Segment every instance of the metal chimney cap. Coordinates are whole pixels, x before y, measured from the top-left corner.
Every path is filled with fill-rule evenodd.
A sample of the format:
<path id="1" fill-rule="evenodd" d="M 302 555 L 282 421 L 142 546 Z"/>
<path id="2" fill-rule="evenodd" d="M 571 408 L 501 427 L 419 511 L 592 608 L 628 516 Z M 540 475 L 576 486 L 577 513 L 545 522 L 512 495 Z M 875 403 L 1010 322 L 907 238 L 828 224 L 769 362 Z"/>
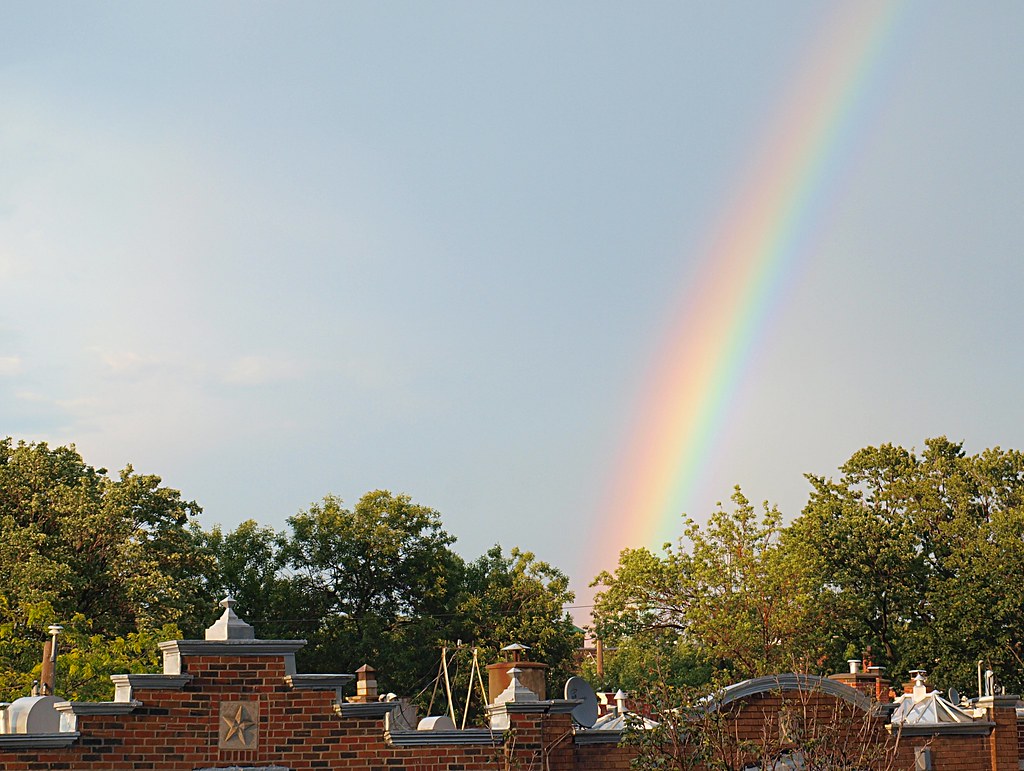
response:
<path id="1" fill-rule="evenodd" d="M 51 636 L 55 636 L 61 633 L 64 629 L 63 625 L 53 624 L 48 627 L 48 632 Z"/>

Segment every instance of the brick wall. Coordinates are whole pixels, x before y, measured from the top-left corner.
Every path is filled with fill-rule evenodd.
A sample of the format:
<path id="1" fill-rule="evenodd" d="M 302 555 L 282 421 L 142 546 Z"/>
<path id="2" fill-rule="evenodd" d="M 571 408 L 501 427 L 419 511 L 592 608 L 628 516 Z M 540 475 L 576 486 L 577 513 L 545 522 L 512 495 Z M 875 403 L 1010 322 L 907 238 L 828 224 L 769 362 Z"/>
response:
<path id="1" fill-rule="evenodd" d="M 3 748 L 0 741 L 0 768 L 18 771 L 29 769 L 151 769 L 155 771 L 192 771 L 196 769 L 279 765 L 295 771 L 318 769 L 350 769 L 354 771 L 468 771 L 530 769 L 549 771 L 628 771 L 634 748 L 577 743 L 565 702 L 505 704 L 510 726 L 505 739 L 478 745 L 439 743 L 428 746 L 394 746 L 386 740 L 382 715 L 388 707 L 378 704 L 344 705 L 339 714 L 335 689 L 289 678 L 289 659 L 279 654 L 257 655 L 250 650 L 247 655 L 182 655 L 179 679 L 132 690 L 138 705 L 126 714 L 91 714 L 89 709 L 77 713 L 78 740 L 68 747 L 49 749 Z M 915 748 L 929 747 L 936 771 L 1017 771 L 1020 736 L 1012 700 L 994 701 L 989 714 L 996 728 L 969 735 L 902 735 L 897 743 L 885 729 L 885 720 L 833 695 L 811 691 L 764 691 L 722 706 L 730 735 L 781 752 L 810 737 L 864 768 L 913 769 Z M 235 726 L 235 737 L 225 740 L 225 724 Z M 133 705 L 123 702 L 114 706 L 124 711 Z M 736 758 L 741 766 L 751 756 Z"/>
<path id="2" fill-rule="evenodd" d="M 0 750 L 0 767 L 14 771 L 22 769 L 152 769 L 156 771 L 191 771 L 196 768 L 278 765 L 299 771 L 307 769 L 350 769 L 362 771 L 405 769 L 412 771 L 476 771 L 493 768 L 501 747 L 467 746 L 398 748 L 385 744 L 382 719 L 350 719 L 335 712 L 335 691 L 294 689 L 285 682 L 285 662 L 276 656 L 239 658 L 195 656 L 184 659 L 183 671 L 194 678 L 180 689 L 149 689 L 135 694 L 143 703 L 128 715 L 79 715 L 78 720 L 79 740 L 68 748 L 45 750 Z M 220 705 L 225 702 L 255 705 L 259 718 L 249 749 L 225 749 L 218 746 L 220 737 Z"/>

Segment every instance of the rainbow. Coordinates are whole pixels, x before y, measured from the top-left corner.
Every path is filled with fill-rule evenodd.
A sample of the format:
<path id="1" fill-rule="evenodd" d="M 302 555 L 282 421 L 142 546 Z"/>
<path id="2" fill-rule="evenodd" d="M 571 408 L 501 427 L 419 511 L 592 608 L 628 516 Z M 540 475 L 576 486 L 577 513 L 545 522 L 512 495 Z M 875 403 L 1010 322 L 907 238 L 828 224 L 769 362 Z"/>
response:
<path id="1" fill-rule="evenodd" d="M 854 144 L 871 114 L 871 98 L 903 4 L 885 1 L 837 3 L 760 146 L 742 178 L 736 198 L 729 203 L 702 243 L 700 273 L 674 305 L 684 310 L 674 315 L 652 371 L 645 380 L 624 459 L 617 463 L 598 547 L 591 553 L 610 569 L 619 550 L 631 546 L 657 547 L 682 533 L 681 513 L 685 511 L 716 450 L 716 444 L 771 315 L 786 287 L 792 283 L 821 231 L 834 188 L 853 157 Z"/>

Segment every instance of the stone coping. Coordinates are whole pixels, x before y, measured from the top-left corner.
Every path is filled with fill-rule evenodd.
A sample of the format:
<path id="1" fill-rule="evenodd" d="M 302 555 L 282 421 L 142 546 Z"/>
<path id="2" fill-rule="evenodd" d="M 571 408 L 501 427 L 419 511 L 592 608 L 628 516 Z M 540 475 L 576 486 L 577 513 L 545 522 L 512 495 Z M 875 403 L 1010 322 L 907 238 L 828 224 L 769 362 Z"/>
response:
<path id="1" fill-rule="evenodd" d="M 850 686 L 835 680 L 804 673 L 784 673 L 745 680 L 731 685 L 703 700 L 705 707 L 711 711 L 715 711 L 733 702 L 761 694 L 781 693 L 794 691 L 806 693 L 822 693 L 845 701 L 869 713 L 872 707 L 872 701 L 866 696 Z"/>
<path id="2" fill-rule="evenodd" d="M 990 708 L 994 707 L 1003 708 L 1016 707 L 1021 697 L 1016 694 L 1000 694 L 1002 695 L 980 697 L 976 703 L 977 707 Z"/>
<path id="3" fill-rule="evenodd" d="M 579 705 L 583 703 L 583 699 L 561 699 L 557 700 L 506 702 L 488 705 L 487 710 L 488 715 L 503 714 L 563 714 L 570 713 Z"/>
<path id="4" fill-rule="evenodd" d="M 172 675 L 155 673 L 133 673 L 113 675 L 109 676 L 115 687 L 114 702 L 133 702 L 136 690 L 180 690 L 193 679 L 193 675 L 185 674 Z"/>
<path id="5" fill-rule="evenodd" d="M 162 652 L 196 656 L 211 655 L 238 656 L 267 656 L 293 654 L 306 645 L 307 641 L 303 640 L 176 640 L 160 642 L 159 647 Z"/>
<path id="6" fill-rule="evenodd" d="M 158 643 L 163 657 L 164 675 L 183 675 L 182 657 L 193 656 L 211 656 L 234 657 L 261 656 L 279 656 L 284 660 L 285 674 L 295 674 L 295 653 L 307 644 L 305 640 L 266 640 L 231 639 L 227 640 L 175 640 Z"/>
<path id="7" fill-rule="evenodd" d="M 884 727 L 891 735 L 908 736 L 962 735 L 988 735 L 996 725 L 993 721 L 976 721 L 969 723 L 942 723 L 888 724 Z"/>
<path id="8" fill-rule="evenodd" d="M 584 699 L 558 699 L 554 700 L 550 700 L 546 703 L 550 704 L 549 714 L 559 714 L 572 713 L 576 707 L 583 703 Z"/>
<path id="9" fill-rule="evenodd" d="M 401 747 L 479 745 L 496 747 L 501 745 L 504 739 L 504 732 L 485 728 L 476 729 L 424 731 L 415 730 L 393 731 L 385 731 L 385 740 L 390 746 Z"/>
<path id="10" fill-rule="evenodd" d="M 0 734 L 0 751 L 7 749 L 59 748 L 68 747 L 75 743 L 81 735 L 78 731 L 69 732 L 24 734 Z"/>
<path id="11" fill-rule="evenodd" d="M 356 678 L 351 674 L 290 674 L 283 679 L 292 689 L 321 690 L 339 690 Z"/>
<path id="12" fill-rule="evenodd" d="M 160 673 L 129 673 L 111 675 L 110 679 L 117 686 L 129 686 L 134 689 L 167 690 L 180 690 L 194 678 L 192 674 L 169 675 Z"/>
<path id="13" fill-rule="evenodd" d="M 265 766 L 243 766 L 233 765 L 231 766 L 221 766 L 196 769 L 196 771 L 291 771 L 287 767 L 275 765 Z"/>
<path id="14" fill-rule="evenodd" d="M 350 718 L 375 719 L 382 719 L 390 712 L 400 707 L 401 703 L 397 701 L 385 702 L 371 702 L 363 703 L 338 701 L 335 705 L 335 711 L 343 717 Z"/>
<path id="15" fill-rule="evenodd" d="M 618 745 L 621 741 L 624 734 L 622 730 L 601 730 L 583 729 L 577 728 L 574 734 L 574 741 L 576 745 L 603 745 L 607 744 Z"/>
<path id="16" fill-rule="evenodd" d="M 55 710 L 62 713 L 69 713 L 77 716 L 100 715 L 120 715 L 129 714 L 142 705 L 142 701 L 108 702 L 60 702 L 54 705 Z"/>

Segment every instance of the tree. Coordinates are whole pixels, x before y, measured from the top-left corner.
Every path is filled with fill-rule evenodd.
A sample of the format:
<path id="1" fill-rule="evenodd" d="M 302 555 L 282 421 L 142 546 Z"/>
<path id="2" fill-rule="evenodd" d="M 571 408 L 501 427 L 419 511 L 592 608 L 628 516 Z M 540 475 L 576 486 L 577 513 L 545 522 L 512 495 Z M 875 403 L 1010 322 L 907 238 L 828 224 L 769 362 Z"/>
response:
<path id="1" fill-rule="evenodd" d="M 810 575 L 781 539 L 781 513 L 765 504 L 760 517 L 740 490 L 735 488 L 731 513 L 719 506 L 703 529 L 692 520 L 686 520 L 685 540 L 666 545 L 660 557 L 645 549 L 624 550 L 615 574 L 602 573 L 595 582 L 605 587 L 596 597 L 595 616 L 597 635 L 620 644 L 624 638 L 640 635 L 687 655 L 695 653 L 702 661 L 740 676 L 763 675 L 791 662 L 794 656 L 815 657 L 821 649 L 821 625 Z"/>
<path id="2" fill-rule="evenodd" d="M 212 565 L 194 546 L 185 525 L 200 509 L 194 502 L 184 501 L 178 491 L 162 486 L 159 476 L 138 474 L 128 465 L 116 480 L 84 462 L 74 446 L 51 448 L 45 443 L 16 443 L 9 438 L 0 440 L 0 572 L 8 578 L 0 585 L 0 685 L 8 697 L 27 693 L 47 625 L 79 618 L 87 621 L 89 634 L 111 642 L 173 625 L 198 632 L 209 603 L 203 592 L 202 577 Z M 69 637 L 67 650 L 73 655 L 74 639 Z"/>
<path id="3" fill-rule="evenodd" d="M 574 599 L 567 575 L 546 562 L 538 561 L 533 553 L 513 548 L 509 556 L 505 556 L 501 547 L 497 545 L 466 567 L 463 588 L 454 610 L 452 635 L 482 649 L 485 663 L 497 660 L 496 654 L 501 647 L 514 642 L 529 646 L 532 660 L 548 663 L 550 683 L 560 683 L 575 672 L 575 655 L 582 645 L 583 632 L 575 626 L 566 608 Z"/>
<path id="4" fill-rule="evenodd" d="M 311 599 L 308 592 L 303 592 L 299 581 L 292 578 L 285 569 L 287 537 L 271 528 L 261 526 L 251 519 L 239 525 L 234 531 L 224 532 L 219 524 L 206 531 L 196 525 L 192 526 L 192 535 L 199 549 L 210 556 L 216 568 L 205 578 L 205 594 L 212 598 L 231 594 L 249 624 L 254 626 L 256 636 L 265 639 L 288 639 L 304 637 L 317 628 L 313 609 L 308 606 Z"/>
<path id="5" fill-rule="evenodd" d="M 332 495 L 287 520 L 292 531 L 282 549 L 282 557 L 311 617 L 320 620 L 304 653 L 304 664 L 320 671 L 352 671 L 368 661 L 379 670 L 379 680 L 385 685 L 420 681 L 429 671 L 434 655 L 423 661 L 423 645 L 413 645 L 410 639 L 427 640 L 439 626 L 454 590 L 450 578 L 458 573 L 460 559 L 448 548 L 455 539 L 443 530 L 438 512 L 412 502 L 410 497 L 379 490 L 365 494 L 352 509 L 345 509 L 341 500 Z"/>
<path id="6" fill-rule="evenodd" d="M 221 580 L 248 594 L 282 597 L 294 613 L 302 613 L 310 623 L 303 629 L 292 627 L 290 637 L 302 633 L 310 642 L 299 658 L 303 668 L 324 671 L 352 671 L 367 662 L 376 668 L 379 685 L 409 697 L 432 682 L 438 671 L 442 646 L 454 650 L 461 641 L 466 657 L 471 648 L 478 648 L 481 665 L 496 660 L 499 647 L 514 641 L 533 647 L 533 658 L 550 664 L 553 678 L 565 678 L 571 670 L 583 636 L 564 609 L 573 599 L 564 572 L 516 548 L 507 557 L 499 545 L 469 564 L 450 549 L 455 539 L 444 530 L 437 511 L 413 502 L 410 497 L 379 490 L 365 494 L 351 510 L 332 495 L 288 520 L 289 532 L 278 536 L 250 524 L 244 533 L 207 537 L 207 544 L 222 556 Z M 225 560 L 235 550 L 254 550 L 259 555 L 255 572 L 232 568 Z M 455 678 L 458 692 L 465 694 L 468 658 Z M 270 610 L 264 600 L 253 598 L 268 616 L 286 612 Z"/>
<path id="7" fill-rule="evenodd" d="M 1021 687 L 1024 598 L 1018 589 L 1024 576 L 1024 455 L 994 448 L 972 457 L 959 444 L 940 437 L 927 440 L 921 454 L 889 444 L 858 450 L 841 468 L 838 480 L 808 475 L 814 491 L 801 517 L 791 527 L 793 542 L 815 574 L 822 599 L 832 605 L 836 628 L 848 642 L 847 655 L 872 647 L 877 662 L 900 674 L 918 666 L 930 670 L 932 684 L 969 689 L 975 682 L 975 663 L 982 658 L 1013 688 Z"/>

